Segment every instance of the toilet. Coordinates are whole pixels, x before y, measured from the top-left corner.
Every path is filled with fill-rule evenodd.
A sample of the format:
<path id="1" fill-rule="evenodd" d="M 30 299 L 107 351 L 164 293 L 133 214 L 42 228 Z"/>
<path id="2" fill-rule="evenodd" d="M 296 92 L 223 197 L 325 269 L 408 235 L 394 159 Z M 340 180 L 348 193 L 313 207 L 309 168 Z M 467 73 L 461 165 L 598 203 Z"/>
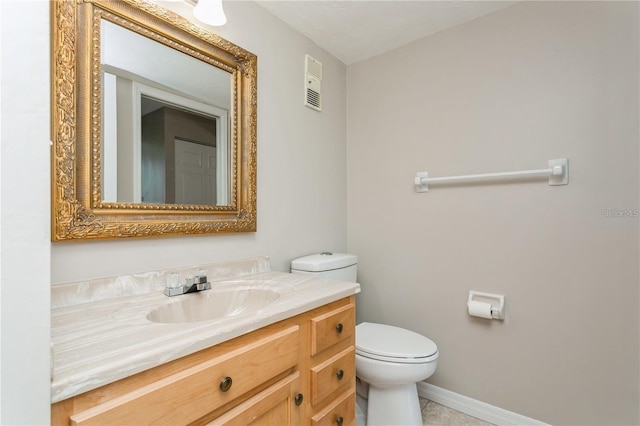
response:
<path id="1" fill-rule="evenodd" d="M 358 425 L 364 424 L 372 426 L 407 425 L 423 425 L 419 403 L 416 383 L 430 377 L 436 370 L 438 355 L 436 344 L 424 336 L 409 330 L 389 325 L 367 322 L 362 322 L 356 326 L 356 339 L 357 412 L 365 417 L 357 416 Z M 292 260 L 291 273 L 315 275 L 324 278 L 355 282 L 357 277 L 357 256 L 349 254 L 325 252 Z"/>

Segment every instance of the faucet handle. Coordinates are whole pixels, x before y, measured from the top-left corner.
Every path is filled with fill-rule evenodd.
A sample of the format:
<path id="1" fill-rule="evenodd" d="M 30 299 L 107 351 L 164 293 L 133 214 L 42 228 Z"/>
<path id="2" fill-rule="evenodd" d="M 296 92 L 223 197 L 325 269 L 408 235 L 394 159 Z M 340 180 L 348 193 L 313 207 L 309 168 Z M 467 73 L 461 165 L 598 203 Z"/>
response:
<path id="1" fill-rule="evenodd" d="M 181 278 L 179 273 L 169 273 L 166 277 L 166 288 L 177 288 L 181 286 L 180 281 Z"/>
<path id="2" fill-rule="evenodd" d="M 194 284 L 203 284 L 207 282 L 207 276 L 205 275 L 195 275 L 194 278 Z"/>

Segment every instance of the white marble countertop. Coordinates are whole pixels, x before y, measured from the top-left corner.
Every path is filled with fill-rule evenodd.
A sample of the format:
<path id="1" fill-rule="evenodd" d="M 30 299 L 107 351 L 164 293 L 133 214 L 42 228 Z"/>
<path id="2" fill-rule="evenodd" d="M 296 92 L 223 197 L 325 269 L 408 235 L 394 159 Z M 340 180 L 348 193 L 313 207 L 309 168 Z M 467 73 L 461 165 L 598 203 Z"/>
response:
<path id="1" fill-rule="evenodd" d="M 121 280 L 103 280 L 90 286 L 76 284 L 54 290 L 52 297 L 52 374 L 51 392 L 52 403 L 57 402 L 242 335 L 265 326 L 359 292 L 361 287 L 356 283 L 319 279 L 309 275 L 296 275 L 268 270 L 268 258 L 257 258 L 257 266 L 227 274 L 214 267 L 206 267 L 212 282 L 212 291 L 232 286 L 268 288 L 279 292 L 279 298 L 258 310 L 220 319 L 181 323 L 155 323 L 146 318 L 150 311 L 167 304 L 178 302 L 183 298 L 196 297 L 207 292 L 170 297 L 164 296 L 162 285 L 157 283 L 164 272 L 157 272 L 131 282 Z M 139 285 L 146 280 L 152 284 Z M 114 291 L 114 282 L 119 289 Z"/>

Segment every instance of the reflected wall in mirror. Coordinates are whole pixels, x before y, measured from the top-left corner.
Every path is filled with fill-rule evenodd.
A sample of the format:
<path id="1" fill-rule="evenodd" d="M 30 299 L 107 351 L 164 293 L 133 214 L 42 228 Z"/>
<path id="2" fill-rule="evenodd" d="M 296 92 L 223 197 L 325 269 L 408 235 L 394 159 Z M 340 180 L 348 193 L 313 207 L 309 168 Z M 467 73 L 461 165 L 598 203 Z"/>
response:
<path id="1" fill-rule="evenodd" d="M 249 52 L 152 3 L 141 0 L 58 0 L 53 2 L 52 167 L 52 241 L 251 231 L 256 230 L 256 155 L 257 57 Z"/>

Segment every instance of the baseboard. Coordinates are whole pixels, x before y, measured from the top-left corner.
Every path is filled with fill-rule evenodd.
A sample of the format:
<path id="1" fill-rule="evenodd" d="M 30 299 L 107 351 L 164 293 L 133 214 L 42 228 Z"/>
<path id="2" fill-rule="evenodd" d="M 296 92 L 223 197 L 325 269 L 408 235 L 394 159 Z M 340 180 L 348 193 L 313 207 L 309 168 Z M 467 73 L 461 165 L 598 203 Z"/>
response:
<path id="1" fill-rule="evenodd" d="M 550 426 L 545 423 L 491 405 L 442 388 L 425 382 L 417 382 L 417 388 L 419 396 L 468 415 L 499 426 Z"/>

